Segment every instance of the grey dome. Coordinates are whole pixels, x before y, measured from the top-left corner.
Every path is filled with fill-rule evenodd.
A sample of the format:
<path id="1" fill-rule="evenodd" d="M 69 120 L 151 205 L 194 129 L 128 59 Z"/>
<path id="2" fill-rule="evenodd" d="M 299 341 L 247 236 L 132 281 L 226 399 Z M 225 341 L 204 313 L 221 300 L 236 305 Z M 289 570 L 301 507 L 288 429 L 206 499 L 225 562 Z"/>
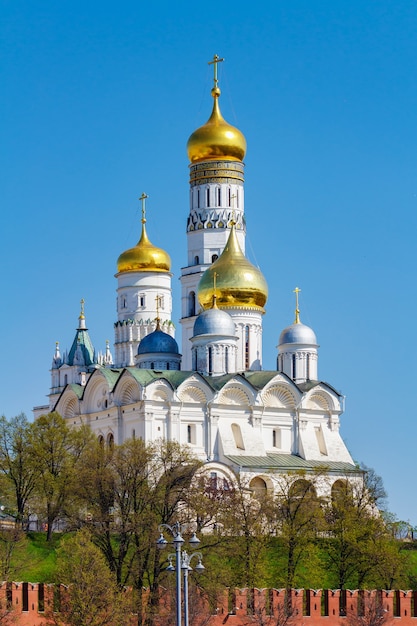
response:
<path id="1" fill-rule="evenodd" d="M 280 335 L 278 345 L 291 344 L 289 343 L 300 344 L 306 344 L 313 345 L 317 346 L 317 339 L 315 334 L 313 330 L 309 327 L 301 323 L 295 323 L 283 330 Z"/>
<path id="2" fill-rule="evenodd" d="M 170 353 L 179 354 L 178 344 L 175 339 L 168 334 L 160 330 L 156 330 L 145 336 L 140 342 L 138 349 L 138 354 L 155 353 Z"/>
<path id="3" fill-rule="evenodd" d="M 195 321 L 193 331 L 193 337 L 204 335 L 218 335 L 235 336 L 236 332 L 235 329 L 235 325 L 230 315 L 226 312 L 216 308 L 211 308 L 200 313 Z"/>

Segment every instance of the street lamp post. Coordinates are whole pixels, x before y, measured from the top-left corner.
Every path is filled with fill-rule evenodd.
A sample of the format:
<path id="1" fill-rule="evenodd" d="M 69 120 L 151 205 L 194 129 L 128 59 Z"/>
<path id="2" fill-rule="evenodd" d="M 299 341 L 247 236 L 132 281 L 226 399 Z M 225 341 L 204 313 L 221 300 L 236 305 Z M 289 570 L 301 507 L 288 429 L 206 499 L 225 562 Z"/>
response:
<path id="1" fill-rule="evenodd" d="M 159 528 L 160 536 L 157 542 L 158 548 L 163 549 L 169 544 L 163 534 L 163 530 L 168 530 L 173 537 L 173 542 L 175 549 L 175 553 L 168 555 L 169 564 L 167 570 L 176 572 L 176 622 L 177 626 L 181 626 L 182 622 L 181 609 L 181 572 L 183 573 L 184 585 L 184 626 L 189 626 L 188 615 L 188 572 L 193 569 L 190 564 L 193 557 L 198 557 L 198 563 L 195 567 L 195 571 L 200 573 L 205 569 L 202 563 L 202 554 L 199 552 L 188 554 L 186 550 L 182 551 L 182 547 L 185 541 L 182 536 L 180 523 L 177 522 L 171 526 L 167 524 L 161 524 Z M 197 547 L 201 542 L 194 533 L 188 542 L 192 548 Z M 172 563 L 175 557 L 175 567 Z"/>

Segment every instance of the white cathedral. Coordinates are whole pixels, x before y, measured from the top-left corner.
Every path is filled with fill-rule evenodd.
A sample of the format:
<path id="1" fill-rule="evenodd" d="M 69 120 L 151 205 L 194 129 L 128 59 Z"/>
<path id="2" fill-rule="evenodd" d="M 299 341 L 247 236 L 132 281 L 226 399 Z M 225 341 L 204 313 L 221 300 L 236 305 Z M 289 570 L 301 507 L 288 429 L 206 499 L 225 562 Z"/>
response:
<path id="1" fill-rule="evenodd" d="M 145 205 L 146 194 L 142 195 L 142 233 L 138 243 L 120 255 L 117 262 L 117 320 L 114 325 L 114 358 L 108 344 L 104 353 L 96 353 L 89 336 L 82 302 L 78 326 L 70 351 L 61 354 L 57 342 L 52 364 L 49 405 L 34 408 L 35 418 L 48 411 L 57 411 L 72 425 L 87 423 L 103 444 L 111 446 L 134 436 L 148 442 L 161 438 L 187 444 L 204 463 L 213 480 L 230 481 L 237 472 L 254 488 L 273 490 L 280 476 L 299 470 L 308 473 L 324 467 L 329 478 L 322 490 L 328 491 L 338 481 L 357 475 L 357 469 L 340 435 L 339 420 L 342 410 L 342 397 L 333 387 L 318 379 L 318 345 L 314 331 L 300 322 L 297 288 L 294 322 L 282 331 L 279 338 L 276 371 L 262 370 L 262 323 L 268 292 L 264 275 L 245 258 L 244 165 L 246 142 L 242 132 L 226 122 L 220 113 L 217 63 L 222 60 L 215 56 L 212 62 L 214 68 L 213 109 L 207 122 L 190 135 L 187 146 L 190 168 L 190 210 L 187 221 L 187 266 L 181 269 L 182 355 L 174 336 L 175 328 L 171 318 L 172 307 L 171 264 L 169 254 L 151 243 L 146 232 Z"/>

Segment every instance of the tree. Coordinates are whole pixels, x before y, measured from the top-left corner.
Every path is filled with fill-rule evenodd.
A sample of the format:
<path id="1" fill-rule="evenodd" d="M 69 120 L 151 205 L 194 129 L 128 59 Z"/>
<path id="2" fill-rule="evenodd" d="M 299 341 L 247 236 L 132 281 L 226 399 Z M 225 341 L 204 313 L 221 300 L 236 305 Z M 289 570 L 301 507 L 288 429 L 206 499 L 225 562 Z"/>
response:
<path id="1" fill-rule="evenodd" d="M 70 510 L 73 501 L 76 497 L 77 471 L 80 458 L 87 445 L 91 445 L 92 435 L 88 427 L 70 428 L 58 413 L 53 412 L 41 416 L 32 424 L 29 437 L 29 451 L 39 476 L 35 488 L 35 492 L 39 497 L 44 509 L 45 518 L 47 523 L 47 540 L 51 541 L 54 522 Z"/>
<path id="2" fill-rule="evenodd" d="M 29 439 L 31 426 L 24 414 L 20 414 L 9 421 L 3 415 L 0 419 L 0 470 L 3 474 L 10 489 L 11 495 L 11 508 L 16 511 L 16 523 L 20 525 L 24 523 L 26 510 L 29 499 L 34 490 L 39 473 L 39 469 L 33 461 L 33 457 L 29 445 Z"/>
<path id="3" fill-rule="evenodd" d="M 297 472 L 281 477 L 278 486 L 278 492 L 275 500 L 272 520 L 275 534 L 279 537 L 283 557 L 285 561 L 284 585 L 287 590 L 294 588 L 296 574 L 304 558 L 314 544 L 319 534 L 323 531 L 324 523 L 322 501 L 317 494 L 320 486 L 320 482 L 324 480 L 325 470 L 310 474 L 303 472 Z"/>
<path id="4" fill-rule="evenodd" d="M 92 542 L 90 534 L 87 529 L 82 529 L 73 536 L 64 540 L 57 552 L 56 581 L 68 587 L 61 595 L 59 611 L 55 612 L 48 610 L 48 623 L 65 626 L 119 626 L 128 623 L 128 604 L 124 593 L 118 588 L 101 552 Z"/>
<path id="5" fill-rule="evenodd" d="M 326 536 L 325 547 L 326 563 L 328 570 L 333 576 L 332 585 L 344 590 L 348 586 L 355 588 L 362 588 L 367 584 L 372 584 L 372 576 L 382 565 L 390 547 L 391 539 L 383 518 L 378 510 L 377 505 L 385 496 L 381 480 L 372 470 L 364 470 L 363 478 L 358 475 L 355 480 L 339 480 L 334 483 L 332 490 L 332 500 L 327 503 L 326 518 L 328 529 Z M 393 564 L 391 559 L 390 567 L 392 571 Z"/>

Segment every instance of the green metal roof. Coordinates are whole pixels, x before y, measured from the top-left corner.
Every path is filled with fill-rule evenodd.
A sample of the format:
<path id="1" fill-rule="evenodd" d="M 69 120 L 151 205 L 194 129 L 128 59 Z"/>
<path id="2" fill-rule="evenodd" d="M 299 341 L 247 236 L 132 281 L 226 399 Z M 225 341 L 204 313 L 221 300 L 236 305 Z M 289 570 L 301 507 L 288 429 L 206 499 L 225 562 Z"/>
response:
<path id="1" fill-rule="evenodd" d="M 293 471 L 316 471 L 320 469 L 325 469 L 327 473 L 345 473 L 360 472 L 361 470 L 354 465 L 346 462 L 322 461 L 306 460 L 296 455 L 286 454 L 268 454 L 265 456 L 252 456 L 228 455 L 227 458 L 235 465 L 242 469 L 277 470 L 284 472 Z"/>
<path id="2" fill-rule="evenodd" d="M 96 363 L 94 348 L 88 333 L 87 329 L 77 329 L 75 337 L 68 355 L 67 361 L 68 365 L 74 365 L 74 358 L 78 345 L 79 345 L 83 355 L 84 360 L 86 367 Z"/>

